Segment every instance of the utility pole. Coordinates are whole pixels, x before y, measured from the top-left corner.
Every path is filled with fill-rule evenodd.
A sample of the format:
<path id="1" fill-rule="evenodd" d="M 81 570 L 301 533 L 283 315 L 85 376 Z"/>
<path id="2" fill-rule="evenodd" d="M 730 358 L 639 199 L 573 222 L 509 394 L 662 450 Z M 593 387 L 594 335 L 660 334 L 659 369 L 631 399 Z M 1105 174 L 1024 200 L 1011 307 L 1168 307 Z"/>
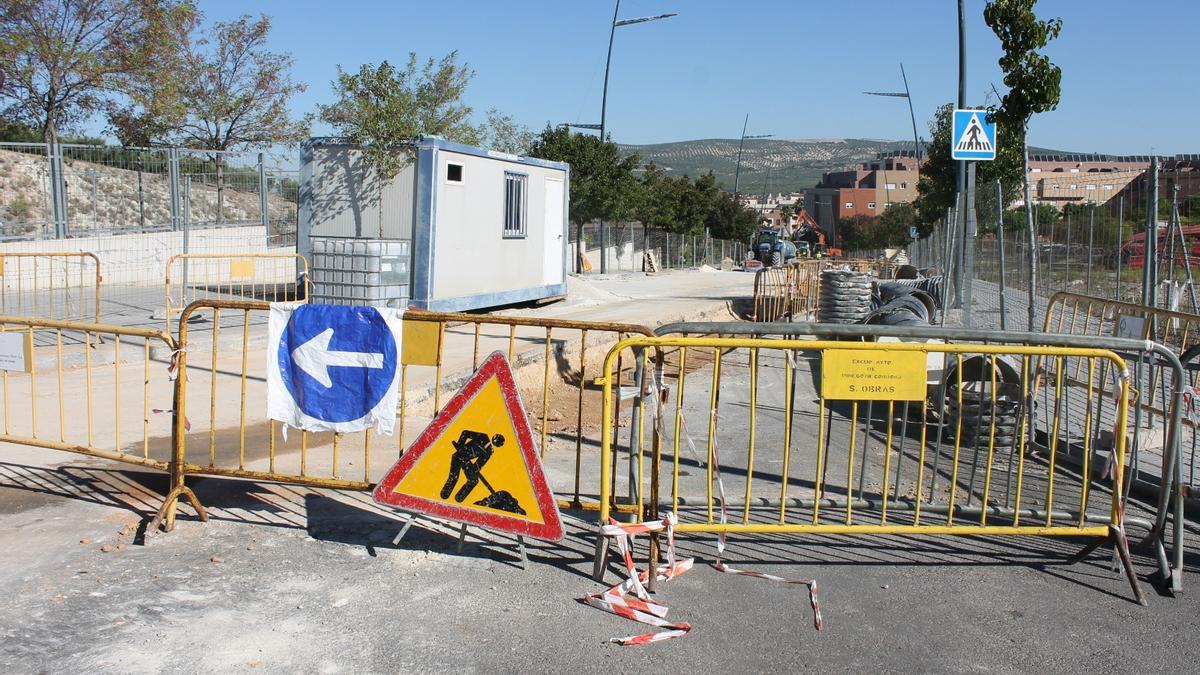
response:
<path id="1" fill-rule="evenodd" d="M 617 17 L 619 13 L 620 0 L 616 0 L 613 19 L 610 29 L 610 37 L 606 62 L 605 76 L 602 95 L 602 107 L 599 134 L 601 143 L 605 142 L 606 105 L 609 74 Z M 607 273 L 607 236 L 608 232 L 605 218 L 601 216 L 599 227 L 600 267 L 602 274 Z M 582 239 L 580 245 L 582 246 Z"/>
<path id="2" fill-rule="evenodd" d="M 959 50 L 958 61 L 959 69 L 957 107 L 961 109 L 966 108 L 966 45 L 964 0 L 958 0 L 958 18 Z M 969 272 L 965 267 L 964 254 L 966 246 L 967 236 L 965 222 L 968 217 L 964 214 L 970 209 L 964 208 L 959 211 L 963 213 L 964 224 L 963 237 L 955 246 L 958 275 L 954 280 L 955 296 L 955 308 L 961 308 L 963 300 L 963 283 L 966 276 Z M 963 205 L 963 197 L 966 191 L 966 161 L 959 160 L 956 167 L 956 180 L 955 205 Z"/>
<path id="3" fill-rule="evenodd" d="M 602 96 L 602 106 L 599 132 L 601 143 L 606 142 L 606 116 L 607 94 L 612 53 L 616 28 L 629 25 L 649 22 L 676 16 L 675 12 L 671 13 L 631 19 L 617 20 L 620 12 L 620 0 L 615 1 L 613 20 L 610 26 L 610 38 L 606 60 L 606 64 Z M 608 228 L 605 219 L 601 217 L 599 232 L 601 259 L 600 263 L 601 273 L 607 273 L 607 250 Z M 579 243 L 582 247 L 582 238 Z"/>

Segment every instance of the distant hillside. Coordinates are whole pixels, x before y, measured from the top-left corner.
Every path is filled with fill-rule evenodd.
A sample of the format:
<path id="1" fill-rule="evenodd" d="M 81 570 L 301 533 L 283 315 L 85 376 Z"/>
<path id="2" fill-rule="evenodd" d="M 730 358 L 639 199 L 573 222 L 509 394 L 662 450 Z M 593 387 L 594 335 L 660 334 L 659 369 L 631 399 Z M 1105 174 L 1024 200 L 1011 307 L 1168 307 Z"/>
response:
<path id="1" fill-rule="evenodd" d="M 743 148 L 739 190 L 745 194 L 757 195 L 764 192 L 764 182 L 769 193 L 797 191 L 812 187 L 819 182 L 822 173 L 847 168 L 875 157 L 878 152 L 912 149 L 912 142 L 859 139 L 811 139 L 807 140 L 747 139 Z M 739 139 L 706 139 L 646 145 L 619 145 L 623 153 L 639 153 L 643 163 L 653 163 L 668 170 L 669 174 L 695 177 L 711 170 L 726 190 L 733 190 Z M 1033 152 L 1054 153 L 1059 151 L 1030 148 Z"/>
<path id="2" fill-rule="evenodd" d="M 807 140 L 747 139 L 743 148 L 740 189 L 743 193 L 758 194 L 763 193 L 765 180 L 769 192 L 796 191 L 811 187 L 819 181 L 822 173 L 848 167 L 875 157 L 878 152 L 901 149 L 911 149 L 912 144 L 895 141 L 854 139 L 817 139 Z M 733 190 L 739 139 L 706 139 L 647 145 L 621 145 L 621 150 L 626 153 L 639 153 L 643 163 L 653 162 L 673 175 L 685 174 L 694 177 L 712 170 L 720 183 L 728 190 Z"/>

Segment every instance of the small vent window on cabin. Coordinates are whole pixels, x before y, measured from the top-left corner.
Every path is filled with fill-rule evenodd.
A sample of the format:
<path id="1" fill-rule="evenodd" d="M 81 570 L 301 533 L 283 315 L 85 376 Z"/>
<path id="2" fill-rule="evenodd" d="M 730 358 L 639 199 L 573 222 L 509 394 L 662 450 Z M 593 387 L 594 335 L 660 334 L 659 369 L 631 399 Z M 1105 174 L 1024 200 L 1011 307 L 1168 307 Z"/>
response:
<path id="1" fill-rule="evenodd" d="M 447 163 L 446 168 L 446 182 L 459 184 L 463 183 L 463 164 Z"/>
<path id="2" fill-rule="evenodd" d="M 503 237 L 508 238 L 524 238 L 527 234 L 527 191 L 528 175 L 516 173 L 506 171 L 504 175 L 505 179 L 505 200 Z"/>

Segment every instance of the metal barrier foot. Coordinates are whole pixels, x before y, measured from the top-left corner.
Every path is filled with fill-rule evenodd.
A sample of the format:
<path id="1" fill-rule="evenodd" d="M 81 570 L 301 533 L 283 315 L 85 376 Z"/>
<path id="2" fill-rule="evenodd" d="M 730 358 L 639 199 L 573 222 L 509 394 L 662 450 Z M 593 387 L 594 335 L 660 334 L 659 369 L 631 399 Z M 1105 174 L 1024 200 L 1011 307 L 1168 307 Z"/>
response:
<path id="1" fill-rule="evenodd" d="M 1109 540 L 1105 539 L 1103 540 L 1098 540 L 1085 546 L 1082 550 L 1067 561 L 1067 565 L 1073 565 L 1083 561 L 1103 544 L 1108 543 Z"/>
<path id="2" fill-rule="evenodd" d="M 594 561 L 593 575 L 592 576 L 595 581 L 602 581 L 607 567 L 607 562 L 609 547 L 608 537 L 598 533 L 597 537 Z"/>
<path id="3" fill-rule="evenodd" d="M 1139 583 L 1132 565 L 1127 539 L 1123 530 L 1113 527 L 1110 533 L 1110 537 L 1119 556 L 1127 578 L 1134 592 L 1135 599 L 1138 604 L 1144 606 L 1149 605 Z"/>
<path id="4" fill-rule="evenodd" d="M 398 546 L 413 524 L 417 519 L 416 515 L 412 513 L 407 519 L 404 525 L 393 540 L 392 542 L 393 546 Z"/>
<path id="5" fill-rule="evenodd" d="M 179 486 L 171 490 L 166 497 L 162 505 L 148 526 L 147 531 L 156 531 L 161 528 L 165 532 L 173 531 L 178 502 L 181 497 L 185 497 L 196 512 L 200 522 L 208 522 L 208 517 L 206 511 L 193 491 L 188 486 Z"/>

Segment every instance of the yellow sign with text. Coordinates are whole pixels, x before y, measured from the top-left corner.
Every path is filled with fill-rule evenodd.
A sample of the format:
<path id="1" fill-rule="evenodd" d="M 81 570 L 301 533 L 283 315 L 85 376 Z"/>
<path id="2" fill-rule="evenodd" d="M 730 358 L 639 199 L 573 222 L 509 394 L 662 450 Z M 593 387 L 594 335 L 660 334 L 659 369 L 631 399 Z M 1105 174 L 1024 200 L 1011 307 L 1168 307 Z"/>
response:
<path id="1" fill-rule="evenodd" d="M 926 396 L 926 382 L 927 376 L 926 353 L 922 351 L 857 350 L 839 349 L 827 349 L 823 351 L 821 366 L 821 394 L 823 398 L 833 400 L 897 400 L 906 401 L 923 400 Z"/>

